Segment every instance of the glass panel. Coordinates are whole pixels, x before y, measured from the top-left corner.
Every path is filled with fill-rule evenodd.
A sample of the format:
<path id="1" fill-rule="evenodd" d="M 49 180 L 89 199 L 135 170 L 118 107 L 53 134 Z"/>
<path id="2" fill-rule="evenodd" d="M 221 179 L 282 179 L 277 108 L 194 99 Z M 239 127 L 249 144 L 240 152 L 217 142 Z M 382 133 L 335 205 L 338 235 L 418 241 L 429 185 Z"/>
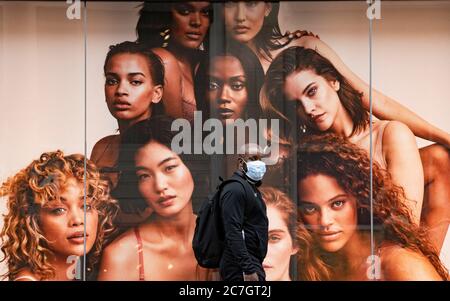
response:
<path id="1" fill-rule="evenodd" d="M 7 261 L 0 263 L 0 271 L 9 278 L 105 280 L 191 280 L 242 279 L 243 267 L 227 263 L 236 255 L 233 241 L 248 248 L 249 265 L 260 280 L 411 280 L 430 263 L 435 267 L 423 277 L 434 279 L 445 276 L 444 266 L 450 267 L 449 211 L 448 200 L 450 160 L 448 149 L 433 142 L 450 146 L 446 84 L 450 75 L 450 3 L 446 1 L 366 1 L 229 2 L 225 3 L 187 2 L 91 2 L 83 3 L 0 1 L 0 98 L 4 104 L 0 114 L 0 140 L 4 142 L 0 155 L 0 180 L 3 184 L 0 211 L 7 219 L 0 218 Z M 197 217 L 220 182 L 233 176 L 244 180 L 245 203 L 232 192 L 231 203 L 222 194 L 220 233 L 235 237 L 226 243 L 220 270 L 202 268 L 194 255 L 192 243 Z M 63 159 L 76 161 L 78 181 L 64 180 L 73 176 L 59 163 L 62 159 L 42 157 L 38 173 L 26 170 L 25 179 L 35 177 L 34 186 L 10 177 L 46 152 L 59 150 L 65 155 L 86 153 L 86 163 L 83 156 Z M 40 263 L 35 274 L 7 256 L 38 250 L 38 245 L 15 251 L 13 243 L 39 234 L 58 243 L 48 245 L 49 251 L 25 257 Z M 239 152 L 258 149 L 268 167 L 260 187 L 254 158 Z M 422 264 L 404 263 L 418 254 Z M 47 267 L 56 268 L 56 275 L 45 272 Z M 86 262 L 75 260 L 87 251 Z M 388 262 L 394 262 L 387 270 L 380 270 Z M 88 170 L 84 187 L 84 163 Z M 39 261 L 43 253 L 50 259 Z"/>
<path id="2" fill-rule="evenodd" d="M 61 176 L 71 177 L 70 168 L 61 166 L 62 159 L 56 159 L 63 155 L 49 154 L 47 163 L 41 154 L 61 150 L 64 155 L 84 153 L 84 46 L 83 24 L 80 19 L 68 19 L 66 12 L 69 6 L 64 2 L 51 2 L 1 1 L 0 7 L 0 94 L 2 105 L 0 112 L 0 138 L 2 142 L 0 172 L 1 183 L 35 161 L 36 169 L 32 171 L 31 168 L 11 179 L 10 186 L 4 187 L 10 198 L 2 198 L 1 213 L 6 214 L 6 219 L 1 218 L 0 225 L 5 231 L 7 261 L 0 264 L 1 273 L 7 272 L 7 262 L 10 267 L 8 276 L 11 280 L 21 276 L 31 276 L 37 279 L 56 277 L 60 280 L 82 276 L 75 271 L 75 257 L 83 254 L 83 238 L 77 238 L 83 231 L 83 203 L 79 204 L 79 198 L 83 199 L 83 172 L 76 182 L 65 182 Z M 70 243 L 65 240 L 46 246 L 31 241 L 36 241 L 39 232 L 49 240 L 59 240 L 67 235 L 71 237 Z M 57 201 L 50 201 L 51 197 L 55 198 L 59 192 L 66 199 L 57 207 Z M 23 267 L 31 262 L 39 268 L 40 274 Z M 80 164 L 77 168 L 83 170 L 84 157 L 72 158 Z M 24 241 L 29 241 L 27 245 L 21 244 L 17 250 L 15 246 Z M 41 208 L 44 204 L 51 205 L 48 209 Z M 67 213 L 73 209 L 74 217 Z M 50 186 L 55 187 L 53 192 L 48 190 Z M 13 253 L 20 258 L 10 257 Z M 72 225 L 68 228 L 69 218 Z M 61 267 L 55 271 L 54 266 Z M 47 257 L 43 260 L 44 251 Z M 57 273 L 52 275 L 51 270 Z"/>
<path id="3" fill-rule="evenodd" d="M 381 19 L 373 21 L 373 85 L 375 89 L 390 97 L 423 119 L 417 121 L 397 107 L 394 118 L 410 127 L 402 133 L 401 125 L 390 123 L 383 135 L 383 152 L 394 183 L 402 187 L 408 200 L 404 202 L 413 215 L 413 223 L 402 224 L 391 212 L 390 219 L 396 222 L 402 233 L 396 236 L 402 236 L 409 231 L 414 232 L 410 235 L 418 238 L 420 231 L 424 231 L 427 242 L 421 241 L 418 249 L 429 258 L 440 276 L 444 274 L 441 263 L 448 268 L 450 264 L 448 255 L 450 251 L 447 234 L 449 221 L 448 200 L 450 185 L 448 174 L 450 166 L 448 149 L 434 143 L 442 143 L 448 147 L 450 123 L 447 117 L 449 112 L 448 101 L 450 96 L 448 90 L 437 88 L 445 86 L 450 76 L 450 60 L 447 54 L 450 49 L 450 40 L 448 35 L 450 28 L 450 3 L 446 1 L 382 1 L 381 6 Z M 414 265 L 402 279 L 415 279 L 417 273 L 424 271 L 424 266 Z M 416 242 L 409 239 L 402 243 L 412 249 L 416 247 Z M 428 273 L 422 277 L 429 279 L 439 279 L 438 274 Z M 384 99 L 374 92 L 374 115 L 378 99 Z M 404 267 L 405 262 L 392 269 L 397 271 Z M 374 127 L 374 142 L 378 141 L 376 127 Z M 385 105 L 386 110 L 385 114 L 389 114 L 390 105 Z M 384 240 L 393 240 L 392 236 L 386 235 Z M 420 229 L 415 228 L 420 219 Z M 441 262 L 436 258 L 440 256 Z"/>

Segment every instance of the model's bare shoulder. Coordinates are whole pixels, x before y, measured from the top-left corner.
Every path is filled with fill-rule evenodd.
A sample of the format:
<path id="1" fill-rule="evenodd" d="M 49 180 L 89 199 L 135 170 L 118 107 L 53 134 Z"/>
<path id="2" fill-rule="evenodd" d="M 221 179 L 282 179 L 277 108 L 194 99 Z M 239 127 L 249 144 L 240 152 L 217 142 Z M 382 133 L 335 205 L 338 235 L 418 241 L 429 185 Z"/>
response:
<path id="1" fill-rule="evenodd" d="M 171 52 L 163 48 L 153 48 L 152 50 L 155 54 L 159 56 L 164 65 L 165 69 L 170 69 L 172 72 L 175 67 L 175 69 L 179 69 L 178 60 Z"/>
<path id="2" fill-rule="evenodd" d="M 406 154 L 416 153 L 416 159 L 420 160 L 415 137 L 413 133 L 408 126 L 401 122 L 397 121 L 377 121 L 380 122 L 386 122 L 385 128 L 383 134 L 382 140 L 383 144 L 383 152 L 386 157 L 386 160 L 388 163 L 392 160 L 396 160 L 396 157 L 400 156 L 404 156 Z"/>
<path id="3" fill-rule="evenodd" d="M 123 233 L 119 236 L 105 248 L 104 253 L 113 254 L 117 253 L 127 255 L 133 254 L 131 253 L 137 254 L 137 242 L 135 234 L 133 229 L 130 229 Z M 125 258 L 117 258 L 117 260 L 122 260 Z"/>
<path id="4" fill-rule="evenodd" d="M 161 47 L 156 47 L 158 48 L 152 48 L 151 50 L 163 60 L 168 59 L 176 59 L 175 57 L 171 52 L 166 49 Z"/>
<path id="5" fill-rule="evenodd" d="M 138 280 L 138 274 L 136 268 L 138 264 L 138 245 L 132 228 L 118 237 L 110 244 L 106 247 L 103 253 L 100 266 L 98 280 Z"/>
<path id="6" fill-rule="evenodd" d="M 22 269 L 13 280 L 14 281 L 39 281 L 40 279 L 39 277 L 35 275 L 27 268 L 23 269 Z"/>
<path id="7" fill-rule="evenodd" d="M 392 245 L 381 248 L 381 266 L 385 280 L 392 281 L 404 281 L 443 280 L 426 256 L 413 250 L 396 245 Z"/>
<path id="8" fill-rule="evenodd" d="M 414 135 L 407 125 L 399 121 L 391 120 L 393 121 L 388 121 L 388 122 L 385 129 L 385 135 L 383 135 L 389 139 L 402 139 L 400 140 L 414 138 Z"/>
<path id="9" fill-rule="evenodd" d="M 117 135 L 110 135 L 100 139 L 100 140 L 96 142 L 93 148 L 91 153 L 90 160 L 94 162 L 95 164 L 99 160 L 108 147 L 108 146 L 119 142 L 121 136 Z"/>

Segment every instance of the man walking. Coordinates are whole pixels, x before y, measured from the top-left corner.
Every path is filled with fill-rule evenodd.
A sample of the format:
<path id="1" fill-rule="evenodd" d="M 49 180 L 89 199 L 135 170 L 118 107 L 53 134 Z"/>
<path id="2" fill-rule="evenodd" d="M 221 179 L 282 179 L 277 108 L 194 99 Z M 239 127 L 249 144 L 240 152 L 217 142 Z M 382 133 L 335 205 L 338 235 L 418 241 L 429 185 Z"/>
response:
<path id="1" fill-rule="evenodd" d="M 238 169 L 230 179 L 237 180 L 227 184 L 223 187 L 220 199 L 222 219 L 224 228 L 225 238 L 225 244 L 220 266 L 220 275 L 223 280 L 228 281 L 265 281 L 265 273 L 262 264 L 267 252 L 268 236 L 268 221 L 266 211 L 266 206 L 257 187 L 261 186 L 261 181 L 266 170 L 266 164 L 262 162 L 259 154 L 251 154 L 247 153 L 238 157 Z"/>

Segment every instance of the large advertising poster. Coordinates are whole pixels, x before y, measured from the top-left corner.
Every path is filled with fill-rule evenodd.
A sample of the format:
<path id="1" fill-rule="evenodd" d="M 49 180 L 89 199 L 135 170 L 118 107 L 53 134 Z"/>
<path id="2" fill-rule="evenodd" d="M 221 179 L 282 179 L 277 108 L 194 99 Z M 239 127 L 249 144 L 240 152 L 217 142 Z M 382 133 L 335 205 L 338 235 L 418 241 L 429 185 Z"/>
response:
<path id="1" fill-rule="evenodd" d="M 169 2 L 73 1 L 0 1 L 0 174 L 0 275 L 9 281 L 46 280 L 212 281 L 447 280 L 450 263 L 450 114 L 448 85 L 450 77 L 450 1 L 265 1 L 225 2 L 177 1 Z"/>

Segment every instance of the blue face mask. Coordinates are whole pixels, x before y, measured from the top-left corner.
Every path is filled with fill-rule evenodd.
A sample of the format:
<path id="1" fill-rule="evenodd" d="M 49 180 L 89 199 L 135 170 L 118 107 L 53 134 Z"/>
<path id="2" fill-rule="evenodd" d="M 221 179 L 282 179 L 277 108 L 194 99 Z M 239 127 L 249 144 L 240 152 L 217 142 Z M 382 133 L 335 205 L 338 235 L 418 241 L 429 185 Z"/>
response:
<path id="1" fill-rule="evenodd" d="M 247 168 L 247 172 L 245 173 L 251 180 L 258 181 L 262 180 L 263 177 L 266 171 L 266 164 L 262 161 L 258 160 L 256 161 L 252 161 L 246 162 Z"/>

